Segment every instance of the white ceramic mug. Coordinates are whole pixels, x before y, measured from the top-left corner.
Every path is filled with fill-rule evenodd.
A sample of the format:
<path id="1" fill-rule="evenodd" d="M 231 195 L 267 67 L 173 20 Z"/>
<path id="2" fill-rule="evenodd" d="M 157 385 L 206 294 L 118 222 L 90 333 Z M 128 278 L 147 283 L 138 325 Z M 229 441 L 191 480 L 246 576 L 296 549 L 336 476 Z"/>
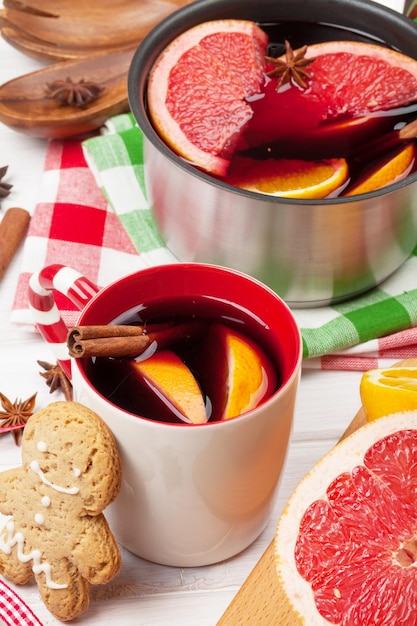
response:
<path id="1" fill-rule="evenodd" d="M 123 477 L 120 495 L 107 511 L 107 517 L 116 536 L 122 545 L 140 557 L 163 564 L 175 566 L 199 566 L 221 561 L 238 553 L 251 544 L 261 533 L 270 518 L 291 432 L 302 354 L 300 333 L 290 309 L 273 291 L 245 274 L 217 266 L 198 264 L 174 264 L 149 268 L 123 278 L 99 291 L 87 280 L 69 268 L 57 266 L 45 268 L 30 280 L 30 299 L 39 328 L 63 363 L 68 356 L 63 354 L 63 325 L 53 301 L 54 290 L 65 293 L 82 308 L 78 325 L 108 324 L 122 314 L 156 298 L 160 302 L 178 295 L 187 297 L 202 296 L 227 301 L 260 321 L 268 339 L 269 352 L 281 375 L 281 384 L 276 392 L 260 406 L 236 418 L 200 425 L 176 424 L 154 421 L 131 414 L 113 404 L 95 389 L 88 378 L 82 358 L 71 361 L 71 374 L 75 399 L 98 413 L 107 423 L 115 435 L 122 459 Z"/>

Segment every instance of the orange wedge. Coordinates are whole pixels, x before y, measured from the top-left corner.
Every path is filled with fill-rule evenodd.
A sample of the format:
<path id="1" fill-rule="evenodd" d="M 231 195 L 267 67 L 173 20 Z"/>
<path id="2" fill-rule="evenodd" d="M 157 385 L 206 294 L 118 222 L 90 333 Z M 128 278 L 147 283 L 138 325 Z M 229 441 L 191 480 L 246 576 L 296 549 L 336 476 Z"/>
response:
<path id="1" fill-rule="evenodd" d="M 202 354 L 205 364 L 205 384 L 208 389 L 208 395 L 212 402 L 213 419 L 229 419 L 242 414 L 254 408 L 273 393 L 277 386 L 277 376 L 275 368 L 266 353 L 252 340 L 238 332 L 221 324 L 212 324 L 206 338 Z"/>
<path id="2" fill-rule="evenodd" d="M 229 184 L 251 191 L 289 198 L 315 199 L 328 197 L 337 192 L 348 181 L 348 167 L 345 159 L 333 159 L 318 161 L 310 161 L 286 159 L 271 159 L 255 161 L 244 157 L 235 158 L 232 170 L 226 180 Z"/>
<path id="3" fill-rule="evenodd" d="M 142 376 L 145 382 L 171 411 L 179 418 L 184 418 L 194 424 L 199 424 L 207 422 L 207 416 L 204 399 L 200 387 L 190 370 L 176 354 L 169 350 L 161 350 L 144 360 L 135 362 L 134 367 Z"/>
<path id="4" fill-rule="evenodd" d="M 417 154 L 415 143 L 411 143 L 402 147 L 392 156 L 392 155 L 380 165 L 371 169 L 359 182 L 349 189 L 344 195 L 349 196 L 370 192 L 376 190 L 404 179 L 411 171 L 415 162 Z"/>
<path id="5" fill-rule="evenodd" d="M 417 367 L 393 367 L 385 369 L 375 369 L 364 372 L 361 379 L 360 388 L 360 394 L 362 402 L 368 421 L 372 421 L 388 414 L 404 411 L 417 409 Z"/>

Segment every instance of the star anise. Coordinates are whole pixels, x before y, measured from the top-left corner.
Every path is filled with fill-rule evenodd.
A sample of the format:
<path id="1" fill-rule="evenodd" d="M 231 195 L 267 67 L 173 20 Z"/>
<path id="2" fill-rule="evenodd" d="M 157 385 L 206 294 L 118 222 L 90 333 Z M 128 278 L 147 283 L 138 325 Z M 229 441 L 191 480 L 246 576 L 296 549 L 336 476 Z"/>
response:
<path id="1" fill-rule="evenodd" d="M 72 393 L 72 385 L 59 363 L 54 364 L 38 360 L 37 363 L 46 371 L 42 372 L 39 372 L 42 377 L 46 379 L 46 383 L 50 389 L 50 393 L 52 393 L 58 389 L 62 390 L 67 401 L 71 401 L 73 396 Z"/>
<path id="2" fill-rule="evenodd" d="M 8 166 L 2 166 L 4 167 L 0 167 L 0 198 L 3 198 L 9 195 L 12 185 L 2 181 L 3 177 L 7 174 Z"/>
<path id="3" fill-rule="evenodd" d="M 17 399 L 12 403 L 4 394 L 0 393 L 0 397 L 1 405 L 4 411 L 0 411 L 0 433 L 5 432 L 11 432 L 16 445 L 19 445 L 22 432 L 24 427 L 34 410 L 37 392 L 28 399 L 24 401 Z"/>
<path id="4" fill-rule="evenodd" d="M 277 86 L 277 90 L 283 85 L 289 83 L 291 79 L 301 88 L 304 89 L 308 86 L 305 79 L 311 79 L 311 74 L 304 69 L 315 60 L 315 57 L 305 58 L 307 47 L 306 45 L 294 51 L 289 43 L 286 39 L 285 44 L 286 51 L 285 54 L 286 60 L 267 56 L 265 59 L 275 67 L 265 74 L 270 77 L 280 77 Z"/>
<path id="5" fill-rule="evenodd" d="M 81 108 L 96 100 L 104 88 L 93 82 L 87 81 L 83 79 L 77 82 L 73 82 L 71 78 L 67 76 L 66 80 L 58 79 L 50 83 L 46 83 L 46 93 L 47 97 L 56 101 L 61 105 L 75 106 Z"/>

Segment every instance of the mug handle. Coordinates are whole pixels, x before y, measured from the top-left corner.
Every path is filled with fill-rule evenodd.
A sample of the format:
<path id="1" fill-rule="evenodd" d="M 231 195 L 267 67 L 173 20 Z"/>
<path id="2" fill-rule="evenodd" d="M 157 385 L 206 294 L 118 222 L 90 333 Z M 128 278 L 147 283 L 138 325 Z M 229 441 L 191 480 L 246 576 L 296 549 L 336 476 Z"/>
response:
<path id="1" fill-rule="evenodd" d="M 63 320 L 54 298 L 54 292 L 59 292 L 65 296 L 81 311 L 85 306 L 99 290 L 97 286 L 79 272 L 67 266 L 59 264 L 54 264 L 45 267 L 37 273 L 33 274 L 30 279 L 28 288 L 29 304 L 36 325 L 44 339 L 50 346 L 57 360 L 67 376 L 71 381 L 71 363 L 68 353 L 66 341 L 68 329 Z"/>

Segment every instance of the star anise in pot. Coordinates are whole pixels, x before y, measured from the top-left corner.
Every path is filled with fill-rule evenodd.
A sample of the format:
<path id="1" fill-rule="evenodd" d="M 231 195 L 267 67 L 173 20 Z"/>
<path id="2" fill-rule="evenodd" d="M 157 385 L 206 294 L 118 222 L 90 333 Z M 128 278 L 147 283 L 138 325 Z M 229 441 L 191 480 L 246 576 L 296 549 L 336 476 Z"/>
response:
<path id="1" fill-rule="evenodd" d="M 0 167 L 0 199 L 5 197 L 9 195 L 12 185 L 8 183 L 7 183 L 2 180 L 6 174 L 8 169 L 8 166 L 2 166 L 4 167 Z"/>
<path id="2" fill-rule="evenodd" d="M 46 95 L 49 99 L 53 99 L 61 105 L 73 106 L 83 108 L 97 99 L 105 88 L 93 82 L 82 79 L 77 82 L 73 82 L 72 78 L 68 77 L 64 80 L 58 79 L 46 84 Z"/>
<path id="3" fill-rule="evenodd" d="M 293 80 L 301 89 L 306 89 L 308 85 L 305 79 L 311 79 L 311 74 L 304 69 L 315 60 L 315 57 L 305 58 L 307 47 L 306 45 L 294 51 L 289 43 L 286 39 L 285 44 L 285 59 L 266 56 L 266 61 L 274 66 L 272 70 L 266 72 L 266 76 L 279 78 L 277 89 Z"/>
<path id="4" fill-rule="evenodd" d="M 11 432 L 16 445 L 19 445 L 23 428 L 34 411 L 37 392 L 31 396 L 31 397 L 24 401 L 17 399 L 12 403 L 4 394 L 0 393 L 0 399 L 1 405 L 4 411 L 0 411 L 0 433 Z"/>

